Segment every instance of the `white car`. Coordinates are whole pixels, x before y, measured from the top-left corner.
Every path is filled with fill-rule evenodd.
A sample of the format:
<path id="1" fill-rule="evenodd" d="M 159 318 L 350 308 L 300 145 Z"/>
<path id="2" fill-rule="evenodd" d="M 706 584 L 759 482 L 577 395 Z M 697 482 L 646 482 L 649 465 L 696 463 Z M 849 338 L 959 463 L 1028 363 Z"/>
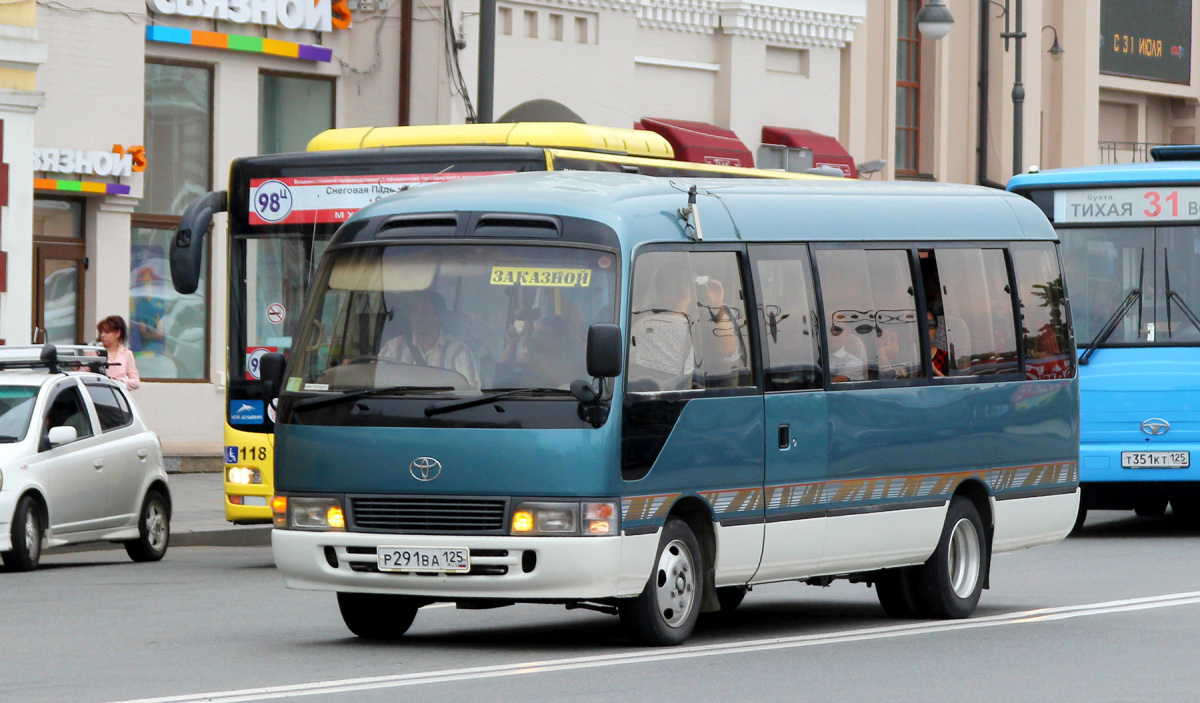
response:
<path id="1" fill-rule="evenodd" d="M 148 429 L 124 387 L 101 373 L 96 356 L 104 353 L 100 347 L 59 347 L 49 344 L 37 347 L 0 347 L 0 557 L 11 571 L 35 570 L 44 547 L 102 541 L 122 542 L 133 561 L 158 561 L 168 548 L 171 499 L 158 436 Z"/>

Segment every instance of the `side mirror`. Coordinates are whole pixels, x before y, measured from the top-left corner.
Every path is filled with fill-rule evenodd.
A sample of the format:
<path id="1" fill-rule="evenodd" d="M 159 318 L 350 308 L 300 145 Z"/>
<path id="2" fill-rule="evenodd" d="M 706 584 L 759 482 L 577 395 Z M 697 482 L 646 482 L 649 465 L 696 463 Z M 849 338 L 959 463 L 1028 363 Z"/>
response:
<path id="1" fill-rule="evenodd" d="M 263 383 L 264 397 L 268 400 L 278 396 L 283 387 L 286 365 L 285 356 L 279 352 L 268 352 L 259 361 L 260 378 Z"/>
<path id="2" fill-rule="evenodd" d="M 169 261 L 173 284 L 178 293 L 191 294 L 197 289 L 203 261 L 204 246 L 203 241 L 211 223 L 213 214 L 227 211 L 227 191 L 210 192 L 191 203 L 185 211 L 177 228 L 173 242 L 169 252 Z"/>
<path id="3" fill-rule="evenodd" d="M 586 361 L 587 373 L 594 378 L 612 378 L 620 375 L 622 366 L 623 336 L 619 326 L 611 323 L 593 323 L 588 330 L 586 346 Z"/>
<path id="4" fill-rule="evenodd" d="M 48 435 L 48 441 L 51 447 L 54 447 L 75 441 L 77 438 L 77 432 L 75 428 L 71 426 L 58 426 L 50 428 Z"/>

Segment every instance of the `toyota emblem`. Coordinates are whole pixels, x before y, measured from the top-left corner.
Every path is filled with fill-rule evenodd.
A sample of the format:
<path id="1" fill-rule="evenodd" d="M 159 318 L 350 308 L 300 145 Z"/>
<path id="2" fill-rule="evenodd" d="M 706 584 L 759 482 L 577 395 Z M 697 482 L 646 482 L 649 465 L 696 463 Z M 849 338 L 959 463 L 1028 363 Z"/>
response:
<path id="1" fill-rule="evenodd" d="M 426 482 L 434 480 L 439 477 L 442 469 L 441 463 L 437 460 L 431 457 L 424 456 L 413 460 L 410 464 L 409 470 L 411 475 L 416 479 L 420 481 Z"/>
<path id="2" fill-rule="evenodd" d="M 1141 430 L 1148 435 L 1162 435 L 1168 432 L 1170 428 L 1169 424 L 1166 420 L 1157 418 L 1146 419 L 1141 425 Z"/>

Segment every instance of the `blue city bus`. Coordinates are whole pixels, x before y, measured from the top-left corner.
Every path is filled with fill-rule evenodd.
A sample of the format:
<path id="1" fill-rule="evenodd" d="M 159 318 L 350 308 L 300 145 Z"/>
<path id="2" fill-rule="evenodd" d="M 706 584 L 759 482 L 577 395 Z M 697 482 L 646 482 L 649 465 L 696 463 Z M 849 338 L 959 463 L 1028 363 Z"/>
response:
<path id="1" fill-rule="evenodd" d="M 1051 170 L 1014 176 L 1007 188 L 1030 199 L 1050 219 L 1058 233 L 1075 316 L 1074 323 L 1080 350 L 1081 422 L 1080 476 L 1082 488 L 1077 527 L 1082 527 L 1088 509 L 1131 510 L 1142 516 L 1162 516 L 1169 505 L 1176 516 L 1191 521 L 1200 520 L 1200 471 L 1190 461 L 1200 446 L 1200 283 L 1200 146 L 1154 148 L 1152 162 Z"/>
<path id="2" fill-rule="evenodd" d="M 348 629 L 365 638 L 391 639 L 404 634 L 423 605 L 444 601 L 469 610 L 529 601 L 614 613 L 635 642 L 671 646 L 687 639 L 701 612 L 730 611 L 755 584 L 793 580 L 822 586 L 839 577 L 874 586 L 885 612 L 896 617 L 967 618 L 988 582 L 992 554 L 1054 542 L 1069 534 L 1078 505 L 1078 394 L 1069 313 L 1054 230 L 1028 200 L 998 190 L 937 184 L 668 179 L 613 173 L 551 172 L 463 180 L 385 199 L 360 210 L 337 231 L 325 253 L 289 357 L 265 356 L 261 372 L 278 396 L 273 551 L 287 587 L 333 591 Z"/>

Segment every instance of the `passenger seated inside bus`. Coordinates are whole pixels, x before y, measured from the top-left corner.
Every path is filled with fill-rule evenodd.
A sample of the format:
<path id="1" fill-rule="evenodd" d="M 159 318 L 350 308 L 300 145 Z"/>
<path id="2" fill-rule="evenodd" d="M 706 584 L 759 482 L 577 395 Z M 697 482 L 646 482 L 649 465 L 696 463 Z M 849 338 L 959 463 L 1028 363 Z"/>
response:
<path id="1" fill-rule="evenodd" d="M 470 349 L 467 345 L 443 329 L 446 312 L 445 298 L 431 288 L 416 292 L 407 307 L 411 338 L 401 333 L 381 345 L 379 356 L 406 364 L 436 367 L 453 371 L 463 376 L 471 389 L 478 390 L 480 386 L 478 366 Z"/>
<path id="2" fill-rule="evenodd" d="M 636 279 L 631 327 L 629 361 L 629 389 L 633 391 L 655 391 L 686 390 L 696 387 L 697 357 L 704 359 L 706 355 L 719 357 L 713 363 L 714 371 L 741 360 L 739 323 L 733 318 L 725 300 L 725 287 L 717 278 L 706 275 L 694 275 L 688 261 L 672 253 L 645 257 L 647 265 L 654 265 L 654 270 L 648 273 L 640 272 Z M 705 349 L 695 338 L 696 331 L 708 329 L 714 334 Z M 730 382 L 736 382 L 736 375 L 725 374 Z"/>
<path id="3" fill-rule="evenodd" d="M 937 338 L 939 327 L 938 321 L 941 317 L 936 309 L 929 309 L 927 313 L 927 324 L 930 341 L 932 373 L 936 377 L 943 377 L 948 375 L 949 365 L 949 358 L 945 349 L 939 347 Z M 941 307 L 939 302 L 936 307 Z"/>
<path id="4" fill-rule="evenodd" d="M 868 380 L 867 364 L 866 363 L 867 351 L 864 344 L 852 329 L 841 327 L 835 324 L 830 327 L 829 345 L 830 351 L 830 380 L 835 383 L 842 383 Z"/>

